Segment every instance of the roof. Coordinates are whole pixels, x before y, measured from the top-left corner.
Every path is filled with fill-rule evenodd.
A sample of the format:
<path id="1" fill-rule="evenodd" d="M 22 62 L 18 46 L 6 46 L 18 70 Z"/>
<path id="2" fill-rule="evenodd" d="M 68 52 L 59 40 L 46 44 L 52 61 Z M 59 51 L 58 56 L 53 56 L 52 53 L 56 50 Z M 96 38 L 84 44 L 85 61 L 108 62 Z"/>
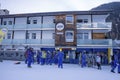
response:
<path id="1" fill-rule="evenodd" d="M 71 14 L 78 15 L 102 15 L 112 13 L 112 11 L 62 11 L 60 12 L 48 12 L 34 13 L 30 13 L 20 14 L 16 14 L 4 15 L 0 15 L 0 18 L 6 18 L 19 17 L 30 17 L 43 16 L 50 16 L 63 15 L 67 15 Z"/>

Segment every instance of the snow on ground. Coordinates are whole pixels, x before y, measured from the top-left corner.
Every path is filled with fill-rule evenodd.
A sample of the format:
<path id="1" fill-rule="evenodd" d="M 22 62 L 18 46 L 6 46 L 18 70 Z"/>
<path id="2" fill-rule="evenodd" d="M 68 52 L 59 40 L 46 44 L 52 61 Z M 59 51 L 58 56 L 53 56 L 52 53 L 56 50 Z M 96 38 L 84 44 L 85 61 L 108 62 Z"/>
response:
<path id="1" fill-rule="evenodd" d="M 110 70 L 111 69 L 110 66 L 102 66 L 102 70 L 98 70 L 95 68 L 91 68 L 85 67 L 87 68 L 81 68 L 79 65 L 75 64 L 64 64 L 64 68 L 62 69 L 57 67 L 57 65 L 51 65 L 53 66 L 47 65 L 40 65 L 36 64 L 36 63 L 32 65 L 32 68 L 27 68 L 27 65 L 22 62 L 20 63 L 22 64 L 13 64 L 17 61 L 2 61 L 4 62 L 0 62 L 0 80 L 120 80 L 120 74 L 117 73 L 117 71 L 116 69 L 116 73 L 111 73 Z"/>

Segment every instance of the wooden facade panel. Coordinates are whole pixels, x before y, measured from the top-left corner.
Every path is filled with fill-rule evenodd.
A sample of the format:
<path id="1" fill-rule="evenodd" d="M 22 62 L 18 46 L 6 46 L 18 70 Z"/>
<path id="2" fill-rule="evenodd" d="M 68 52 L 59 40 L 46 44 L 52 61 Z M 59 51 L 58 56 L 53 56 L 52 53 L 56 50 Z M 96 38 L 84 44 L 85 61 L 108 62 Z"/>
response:
<path id="1" fill-rule="evenodd" d="M 103 33 L 93 33 L 92 36 L 93 34 L 93 39 L 105 39 L 105 34 Z"/>
<path id="2" fill-rule="evenodd" d="M 74 21 L 73 24 L 66 24 L 66 16 L 64 15 L 59 15 L 61 16 L 56 16 L 55 22 L 57 23 L 55 24 L 59 23 L 63 23 L 64 25 L 64 29 L 60 31 L 56 29 L 55 30 L 55 36 L 56 34 L 55 41 L 55 45 L 58 46 L 65 46 L 63 45 L 70 46 L 76 46 L 76 30 L 77 32 L 75 24 L 76 23 L 75 20 L 75 16 L 72 17 L 74 17 Z M 73 42 L 66 42 L 66 36 L 65 35 L 66 31 L 73 31 L 74 35 L 73 34 L 74 38 L 73 36 L 74 40 Z"/>

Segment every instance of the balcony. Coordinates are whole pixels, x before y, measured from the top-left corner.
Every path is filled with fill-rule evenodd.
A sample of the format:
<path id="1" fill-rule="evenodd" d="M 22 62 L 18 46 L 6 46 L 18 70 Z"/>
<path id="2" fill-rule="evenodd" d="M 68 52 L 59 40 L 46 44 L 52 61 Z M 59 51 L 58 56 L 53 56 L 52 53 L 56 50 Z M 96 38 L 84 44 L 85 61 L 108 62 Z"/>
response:
<path id="1" fill-rule="evenodd" d="M 14 27 L 15 30 L 25 30 L 27 26 L 26 24 L 15 24 Z"/>
<path id="2" fill-rule="evenodd" d="M 28 24 L 27 27 L 27 29 L 40 29 L 41 28 L 41 24 Z"/>
<path id="3" fill-rule="evenodd" d="M 83 39 L 85 40 L 81 39 L 77 39 L 77 46 L 110 46 L 111 48 L 112 44 L 112 40 L 110 39 Z"/>
<path id="4" fill-rule="evenodd" d="M 55 44 L 55 40 L 53 39 L 42 39 L 41 42 L 42 45 L 45 45 L 50 46 Z"/>
<path id="5" fill-rule="evenodd" d="M 12 39 L 3 39 L 1 43 L 3 45 L 11 45 L 12 43 Z"/>
<path id="6" fill-rule="evenodd" d="M 104 23 L 77 23 L 76 25 L 78 29 L 111 29 L 112 27 L 112 23 L 111 22 L 108 22 Z"/>
<path id="7" fill-rule="evenodd" d="M 47 24 L 43 23 L 42 25 L 42 29 L 55 29 L 55 24 L 51 23 L 52 24 Z"/>
<path id="8" fill-rule="evenodd" d="M 39 39 L 27 39 L 26 42 L 26 44 L 41 44 L 41 40 Z"/>
<path id="9" fill-rule="evenodd" d="M 12 30 L 13 29 L 13 25 L 0 25 L 0 28 L 7 28 L 8 30 Z"/>
<path id="10" fill-rule="evenodd" d="M 12 42 L 12 44 L 17 45 L 21 44 L 25 44 L 25 40 L 23 39 L 13 39 Z"/>

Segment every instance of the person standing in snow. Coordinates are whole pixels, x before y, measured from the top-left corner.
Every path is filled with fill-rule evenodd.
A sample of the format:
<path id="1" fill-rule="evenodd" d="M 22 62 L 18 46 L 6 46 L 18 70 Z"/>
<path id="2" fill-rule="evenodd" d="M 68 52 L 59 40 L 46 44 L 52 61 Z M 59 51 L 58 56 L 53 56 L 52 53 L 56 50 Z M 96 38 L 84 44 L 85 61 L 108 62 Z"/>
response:
<path id="1" fill-rule="evenodd" d="M 63 54 L 62 49 L 60 49 L 60 52 L 59 50 L 57 54 L 58 58 L 58 68 L 63 68 L 63 64 L 64 52 Z"/>
<path id="2" fill-rule="evenodd" d="M 112 62 L 111 60 L 111 68 L 112 66 L 111 72 L 115 73 L 115 71 L 114 71 L 117 66 L 117 63 L 115 55 L 116 56 L 114 53 L 111 58 Z"/>
<path id="3" fill-rule="evenodd" d="M 87 52 L 83 51 L 83 53 L 81 55 L 81 67 L 86 67 L 86 54 L 85 53 Z"/>
<path id="4" fill-rule="evenodd" d="M 120 52 L 118 52 L 118 72 L 120 75 Z"/>
<path id="5" fill-rule="evenodd" d="M 40 64 L 41 60 L 41 58 L 42 52 L 38 50 L 37 53 L 37 63 Z"/>
<path id="6" fill-rule="evenodd" d="M 97 65 L 98 69 L 102 70 L 101 69 L 101 58 L 99 53 L 97 53 L 96 60 Z"/>
<path id="7" fill-rule="evenodd" d="M 31 68 L 32 58 L 33 54 L 32 56 L 32 48 L 30 48 L 29 47 L 28 52 L 27 61 L 28 59 L 27 65 L 30 69 Z"/>

